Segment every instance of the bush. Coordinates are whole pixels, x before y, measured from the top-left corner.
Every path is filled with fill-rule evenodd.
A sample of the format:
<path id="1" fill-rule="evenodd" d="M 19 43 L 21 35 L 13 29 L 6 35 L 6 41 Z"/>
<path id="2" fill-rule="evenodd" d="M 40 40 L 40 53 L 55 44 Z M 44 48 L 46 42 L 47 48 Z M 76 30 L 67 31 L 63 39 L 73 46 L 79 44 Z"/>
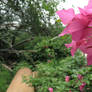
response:
<path id="1" fill-rule="evenodd" d="M 92 75 L 91 70 L 92 72 L 92 67 L 90 66 L 91 67 L 86 67 L 86 61 L 84 57 L 81 53 L 77 53 L 74 58 L 70 57 L 65 58 L 67 59 L 61 60 L 52 60 L 51 62 L 47 63 L 42 63 L 38 64 L 37 68 L 38 74 L 38 78 L 34 78 L 30 77 L 30 81 L 28 82 L 26 83 L 28 83 L 32 82 L 33 86 L 37 87 L 36 88 L 36 92 L 48 92 L 48 88 L 51 87 L 54 89 L 54 92 L 69 92 L 70 88 L 72 92 L 80 92 L 79 90 L 79 86 L 83 84 L 81 83 L 86 83 L 86 86 L 84 88 L 85 91 L 88 92 L 92 92 L 92 87 L 91 89 L 92 83 L 91 84 L 92 80 Z M 65 78 L 66 76 L 70 76 L 70 80 L 69 82 L 65 82 Z M 78 80 L 78 74 L 82 75 L 83 77 L 83 79 L 82 80 Z"/>
<path id="2" fill-rule="evenodd" d="M 0 92 L 6 92 L 7 89 L 13 76 L 13 74 L 9 71 L 6 69 L 0 64 Z"/>
<path id="3" fill-rule="evenodd" d="M 15 65 L 13 71 L 14 74 L 16 74 L 16 73 L 19 69 L 27 67 L 28 68 L 34 71 L 35 68 L 27 62 L 25 61 L 21 61 Z"/>
<path id="4" fill-rule="evenodd" d="M 64 40 L 65 38 L 66 37 L 62 38 L 64 37 L 61 38 L 53 39 L 50 37 L 46 37 L 42 38 L 39 42 L 36 43 L 33 49 L 37 51 L 36 53 L 31 53 L 30 55 L 33 59 L 33 61 L 38 61 L 36 60 L 41 61 L 46 61 L 56 58 L 57 59 L 66 57 L 70 55 L 70 50 L 66 48 L 64 44 L 68 41 Z"/>

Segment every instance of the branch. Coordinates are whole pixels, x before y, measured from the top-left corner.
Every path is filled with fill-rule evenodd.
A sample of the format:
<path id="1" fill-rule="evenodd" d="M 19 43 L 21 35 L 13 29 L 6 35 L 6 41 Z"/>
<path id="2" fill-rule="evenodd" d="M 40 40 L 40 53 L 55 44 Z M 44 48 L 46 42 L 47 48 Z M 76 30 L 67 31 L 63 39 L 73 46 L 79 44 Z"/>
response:
<path id="1" fill-rule="evenodd" d="M 13 72 L 13 70 L 8 66 L 4 64 L 2 64 L 2 66 L 9 70 L 11 72 Z"/>
<path id="2" fill-rule="evenodd" d="M 36 50 L 14 50 L 4 49 L 0 49 L 0 52 L 5 52 L 14 53 L 18 53 L 29 52 L 36 53 L 38 51 Z"/>
<path id="3" fill-rule="evenodd" d="M 29 40 L 33 40 L 33 38 L 29 38 L 29 39 L 24 40 L 20 42 L 13 46 L 11 47 L 14 48 L 25 43 L 31 41 Z"/>

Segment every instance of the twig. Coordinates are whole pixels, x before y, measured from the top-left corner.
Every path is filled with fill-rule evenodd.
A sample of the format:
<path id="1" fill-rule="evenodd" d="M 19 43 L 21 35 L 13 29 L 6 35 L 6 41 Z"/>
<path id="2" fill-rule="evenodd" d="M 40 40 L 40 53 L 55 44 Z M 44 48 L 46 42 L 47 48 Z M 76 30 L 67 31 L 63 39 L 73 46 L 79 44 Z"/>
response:
<path id="1" fill-rule="evenodd" d="M 2 64 L 2 66 L 9 70 L 11 72 L 13 72 L 13 70 L 8 66 L 4 64 Z"/>
<path id="2" fill-rule="evenodd" d="M 11 47 L 13 48 L 20 45 L 24 44 L 26 42 L 30 42 L 28 41 L 33 40 L 33 38 L 29 38 L 29 39 L 24 40 L 20 42 L 13 46 Z"/>

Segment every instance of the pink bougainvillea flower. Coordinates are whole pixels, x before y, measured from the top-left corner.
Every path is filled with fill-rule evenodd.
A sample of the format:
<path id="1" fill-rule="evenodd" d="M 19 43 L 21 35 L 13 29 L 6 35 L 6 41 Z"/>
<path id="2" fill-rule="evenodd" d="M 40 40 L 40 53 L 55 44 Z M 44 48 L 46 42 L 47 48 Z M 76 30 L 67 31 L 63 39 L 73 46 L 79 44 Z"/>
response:
<path id="1" fill-rule="evenodd" d="M 77 75 L 79 76 L 77 76 L 79 80 L 82 80 L 83 78 L 84 77 L 80 74 Z"/>
<path id="2" fill-rule="evenodd" d="M 83 92 L 84 88 L 86 84 L 87 83 L 83 82 L 82 85 L 79 86 L 80 91 Z"/>
<path id="3" fill-rule="evenodd" d="M 83 8 L 84 9 L 80 8 L 79 9 L 80 13 L 79 14 L 75 14 L 73 9 L 72 8 L 67 10 L 60 10 L 56 12 L 59 16 L 63 23 L 64 25 L 65 23 L 66 27 L 62 33 L 60 34 L 59 35 L 59 36 L 63 36 L 67 34 L 71 35 L 72 37 L 72 42 L 69 44 L 64 45 L 68 48 L 71 47 L 71 55 L 73 56 L 75 52 L 76 52 L 78 48 L 84 53 L 88 55 L 87 56 L 88 65 L 92 65 L 92 53 L 91 55 L 92 51 L 92 47 L 91 47 L 92 45 L 92 40 L 90 42 L 90 39 L 92 39 L 92 4 L 92 0 L 89 0 L 89 1 L 88 5 Z M 87 48 L 90 46 L 91 48 Z"/>
<path id="4" fill-rule="evenodd" d="M 48 88 L 49 92 L 53 92 L 53 88 Z"/>
<path id="5" fill-rule="evenodd" d="M 65 79 L 66 82 L 69 82 L 70 80 L 70 76 L 66 76 Z"/>

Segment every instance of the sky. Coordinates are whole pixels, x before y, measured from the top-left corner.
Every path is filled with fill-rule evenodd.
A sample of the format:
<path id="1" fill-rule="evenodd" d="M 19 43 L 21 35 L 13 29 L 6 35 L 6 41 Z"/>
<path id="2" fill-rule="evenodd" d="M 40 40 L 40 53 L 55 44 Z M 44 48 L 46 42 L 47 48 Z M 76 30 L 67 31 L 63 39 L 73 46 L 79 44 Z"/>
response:
<path id="1" fill-rule="evenodd" d="M 68 9 L 73 7 L 76 13 L 77 11 L 78 13 L 78 8 L 76 7 L 81 7 L 82 8 L 86 5 L 88 4 L 88 0 L 66 0 L 64 3 L 62 2 L 61 1 L 57 7 L 58 10 L 61 10 L 63 8 Z"/>

